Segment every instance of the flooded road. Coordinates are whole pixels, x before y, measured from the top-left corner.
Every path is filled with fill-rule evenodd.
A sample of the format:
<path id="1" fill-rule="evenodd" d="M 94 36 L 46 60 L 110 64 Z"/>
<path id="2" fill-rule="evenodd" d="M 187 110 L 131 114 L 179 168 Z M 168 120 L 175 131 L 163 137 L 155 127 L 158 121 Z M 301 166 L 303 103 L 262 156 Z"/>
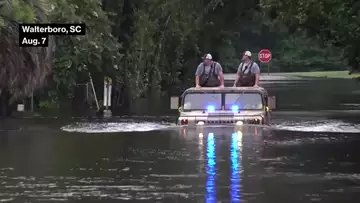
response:
<path id="1" fill-rule="evenodd" d="M 9 121 L 1 126 L 0 135 L 0 202 L 6 202 L 118 202 L 128 200 L 132 201 L 157 202 L 250 202 L 258 203 L 277 202 L 332 202 L 336 203 L 355 202 L 360 198 L 360 129 L 358 117 L 351 113 L 325 113 L 329 110 L 350 109 L 343 104 L 356 103 L 359 98 L 355 89 L 348 88 L 348 95 L 332 87 L 331 95 L 298 101 L 298 105 L 294 106 L 282 101 L 277 102 L 280 109 L 271 127 L 244 126 L 240 128 L 227 127 L 217 128 L 179 128 L 168 122 L 121 120 L 117 122 L 101 123 L 88 121 L 32 120 Z M 270 90 L 277 93 L 278 100 L 292 101 L 291 90 L 278 86 Z M 336 97 L 342 93 L 341 101 L 325 100 L 327 108 L 317 108 L 321 103 L 320 99 Z M 320 93 L 324 86 L 318 85 Z M 307 109 L 310 102 L 313 106 Z M 318 113 L 311 109 L 319 109 Z"/>

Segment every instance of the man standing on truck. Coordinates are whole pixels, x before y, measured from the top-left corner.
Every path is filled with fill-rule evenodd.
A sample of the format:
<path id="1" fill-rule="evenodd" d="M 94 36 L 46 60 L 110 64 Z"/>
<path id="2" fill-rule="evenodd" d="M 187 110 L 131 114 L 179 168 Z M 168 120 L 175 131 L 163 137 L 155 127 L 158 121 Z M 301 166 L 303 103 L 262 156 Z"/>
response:
<path id="1" fill-rule="evenodd" d="M 207 54 L 202 58 L 203 62 L 198 65 L 195 75 L 195 81 L 196 87 L 216 87 L 221 86 L 219 87 L 224 87 L 224 77 L 221 65 L 217 62 L 213 61 L 212 58 L 211 54 Z"/>
<path id="2" fill-rule="evenodd" d="M 258 65 L 258 64 L 251 60 L 251 53 L 250 51 L 246 51 L 242 57 L 242 61 L 238 67 L 236 79 L 234 83 L 234 87 L 249 87 L 254 86 L 252 87 L 257 87 L 259 86 L 260 74 L 260 69 Z"/>

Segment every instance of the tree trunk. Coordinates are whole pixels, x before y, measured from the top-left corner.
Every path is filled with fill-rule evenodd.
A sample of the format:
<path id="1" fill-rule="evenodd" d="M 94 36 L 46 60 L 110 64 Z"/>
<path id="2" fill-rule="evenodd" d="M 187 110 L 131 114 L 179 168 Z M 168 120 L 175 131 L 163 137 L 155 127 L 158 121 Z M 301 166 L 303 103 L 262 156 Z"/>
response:
<path id="1" fill-rule="evenodd" d="M 121 94 L 123 98 L 122 97 L 123 102 L 123 106 L 121 107 L 122 113 L 122 115 L 128 115 L 132 113 L 133 109 L 132 101 L 133 102 L 132 96 L 131 89 L 124 86 L 121 90 Z"/>
<path id="2" fill-rule="evenodd" d="M 4 89 L 0 92 L 0 117 L 8 117 L 11 115 L 10 102 L 9 104 L 10 98 L 10 92 L 8 90 Z"/>
<path id="3" fill-rule="evenodd" d="M 120 36 L 118 36 L 120 41 L 122 44 L 123 50 L 121 51 L 125 52 L 127 51 L 130 45 L 130 40 L 132 36 L 133 32 L 132 30 L 134 22 L 134 3 L 130 0 L 125 0 L 123 5 L 123 9 L 121 13 L 119 11 L 118 15 L 122 17 L 119 18 L 124 18 L 124 21 L 121 23 L 120 28 L 121 32 Z"/>

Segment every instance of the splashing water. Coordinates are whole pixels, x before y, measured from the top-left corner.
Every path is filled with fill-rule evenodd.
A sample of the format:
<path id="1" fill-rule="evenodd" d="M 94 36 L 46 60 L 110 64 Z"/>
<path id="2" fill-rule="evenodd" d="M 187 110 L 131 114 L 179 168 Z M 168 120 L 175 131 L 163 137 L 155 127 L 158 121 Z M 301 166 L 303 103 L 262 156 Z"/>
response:
<path id="1" fill-rule="evenodd" d="M 61 130 L 69 132 L 96 133 L 104 133 L 127 132 L 143 132 L 157 130 L 162 130 L 170 127 L 174 127 L 176 125 L 173 123 L 157 122 L 153 122 L 126 120 L 128 121 L 112 122 L 79 122 L 62 127 Z M 347 122 L 341 120 L 325 119 L 313 120 L 315 119 L 307 119 L 303 118 L 301 119 L 275 119 L 271 128 L 280 130 L 284 130 L 306 132 L 330 132 L 353 133 L 360 133 L 360 124 L 356 124 Z"/>
<path id="2" fill-rule="evenodd" d="M 277 123 L 272 126 L 277 129 L 278 129 L 294 131 L 311 132 L 334 132 L 355 133 L 360 133 L 360 124 L 357 124 L 349 123 L 339 120 L 332 120 L 327 119 L 323 120 L 313 120 L 309 121 L 303 120 L 285 120 L 274 122 Z"/>
<path id="3" fill-rule="evenodd" d="M 104 133 L 125 132 L 136 132 L 134 131 L 141 132 L 150 131 L 163 129 L 172 126 L 168 123 L 164 123 L 146 122 L 107 122 L 109 123 L 101 122 L 79 122 L 74 124 L 65 126 L 61 128 L 61 130 L 69 132 L 95 133 Z"/>

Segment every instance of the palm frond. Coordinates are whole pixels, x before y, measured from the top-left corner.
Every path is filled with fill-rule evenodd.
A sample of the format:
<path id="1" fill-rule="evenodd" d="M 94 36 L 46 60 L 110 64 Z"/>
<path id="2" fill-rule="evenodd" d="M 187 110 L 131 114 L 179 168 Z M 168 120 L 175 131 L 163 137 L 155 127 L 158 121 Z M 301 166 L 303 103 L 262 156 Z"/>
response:
<path id="1" fill-rule="evenodd" d="M 0 25 L 1 27 L 4 26 L 5 23 L 7 18 L 10 18 L 12 10 L 12 5 L 11 0 L 0 0 L 0 19 L 2 26 Z"/>
<path id="2" fill-rule="evenodd" d="M 51 1 L 47 0 L 27 0 L 31 2 L 31 3 L 34 7 L 36 11 L 37 17 L 37 22 L 47 22 L 48 18 L 49 15 L 52 10 L 52 6 Z"/>
<path id="3" fill-rule="evenodd" d="M 51 6 L 49 2 L 45 0 L 0 0 L 0 23 L 2 19 L 5 23 L 0 29 L 0 89 L 8 89 L 12 94 L 12 100 L 18 99 L 28 95 L 33 91 L 41 87 L 44 83 L 46 78 L 51 72 L 55 43 L 53 37 L 50 37 L 49 42 L 49 47 L 19 47 L 18 28 L 18 19 L 21 12 L 25 10 L 32 11 L 36 18 L 35 22 L 46 22 L 48 11 Z M 32 14 L 27 15 L 25 14 L 19 19 L 32 20 Z"/>

